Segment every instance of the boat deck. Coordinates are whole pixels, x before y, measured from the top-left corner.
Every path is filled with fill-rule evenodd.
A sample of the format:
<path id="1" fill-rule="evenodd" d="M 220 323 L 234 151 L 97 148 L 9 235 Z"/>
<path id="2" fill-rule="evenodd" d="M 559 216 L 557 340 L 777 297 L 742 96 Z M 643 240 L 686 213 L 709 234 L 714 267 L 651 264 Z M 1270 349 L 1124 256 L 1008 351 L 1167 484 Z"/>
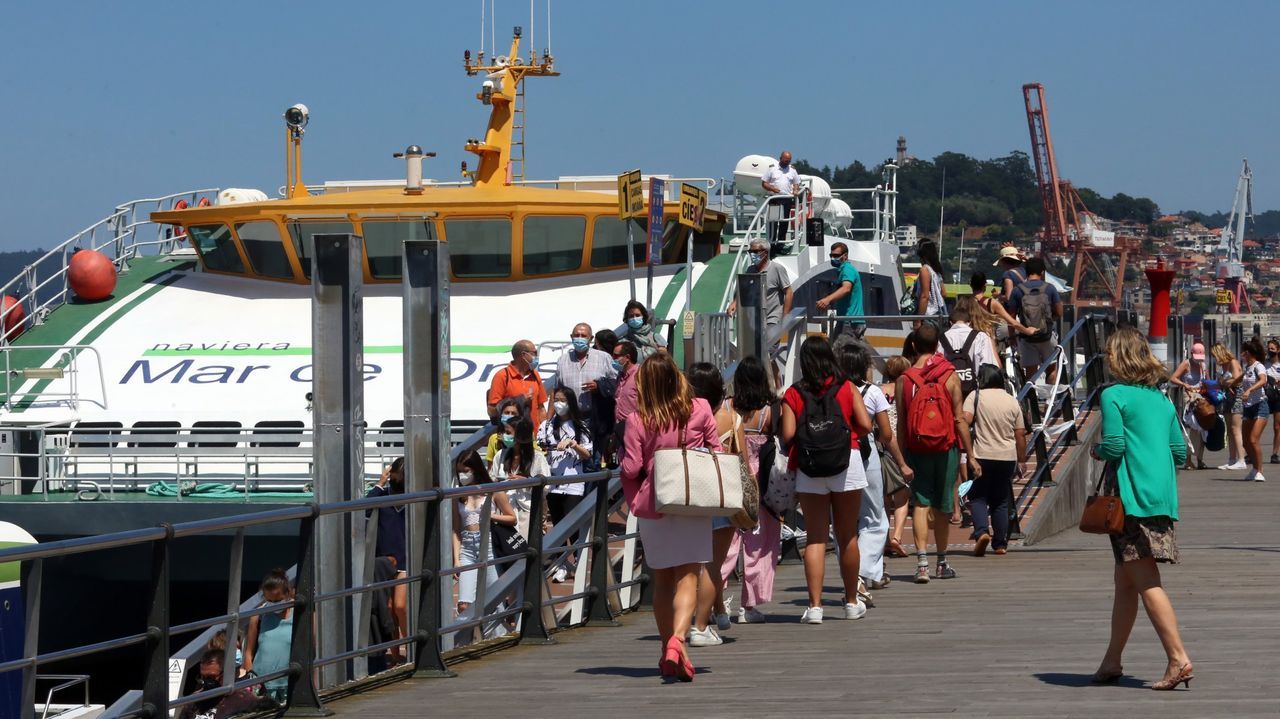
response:
<path id="1" fill-rule="evenodd" d="M 662 686 L 655 667 L 659 649 L 651 613 L 641 612 L 622 616 L 620 627 L 579 629 L 558 634 L 556 645 L 519 647 L 455 666 L 458 678 L 409 681 L 328 704 L 339 716 L 405 716 L 421 714 L 423 707 L 465 707 L 468 714 L 493 717 L 538 715 L 541 706 L 561 717 L 596 717 L 608 706 L 625 708 L 633 716 L 893 716 L 939 714 L 968 717 L 995 716 L 1275 716 L 1280 704 L 1270 686 L 1280 627 L 1274 588 L 1280 584 L 1280 538 L 1273 519 L 1280 510 L 1276 480 L 1263 484 L 1236 481 L 1244 472 L 1207 471 L 1181 473 L 1180 565 L 1164 567 L 1162 573 L 1197 672 L 1189 692 L 1157 693 L 1146 688 L 1164 671 L 1164 654 L 1144 613 L 1139 613 L 1124 664 L 1131 675 L 1115 686 L 1088 685 L 1108 638 L 1113 558 L 1106 539 L 1070 530 L 1033 547 L 1016 546 L 1005 556 L 952 555 L 958 579 L 915 586 L 910 581 L 914 558 L 888 560 L 893 585 L 875 593 L 876 607 L 860 622 L 837 621 L 835 559 L 827 565 L 828 619 L 821 627 L 797 624 L 805 600 L 802 568 L 797 562 L 780 565 L 768 624 L 733 626 L 723 646 L 691 650 L 699 672 L 693 685 Z"/>

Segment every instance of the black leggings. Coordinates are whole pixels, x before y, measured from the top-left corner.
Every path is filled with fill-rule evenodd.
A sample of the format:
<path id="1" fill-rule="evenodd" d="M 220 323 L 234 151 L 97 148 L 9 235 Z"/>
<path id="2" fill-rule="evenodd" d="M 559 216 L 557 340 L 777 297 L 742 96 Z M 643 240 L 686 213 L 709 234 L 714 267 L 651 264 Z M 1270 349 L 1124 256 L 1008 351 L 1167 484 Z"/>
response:
<path id="1" fill-rule="evenodd" d="M 982 469 L 982 475 L 974 480 L 967 496 L 970 504 L 973 520 L 973 533 L 975 538 L 991 530 L 993 548 L 1007 548 L 1008 540 L 1009 509 L 1012 493 L 1012 479 L 1017 466 L 1015 461 L 992 460 L 980 459 L 979 463 Z"/>
<path id="2" fill-rule="evenodd" d="M 547 493 L 546 498 L 550 518 L 553 525 L 559 524 L 582 500 L 583 496 L 558 493 Z M 574 533 L 568 540 L 569 545 L 580 542 L 581 530 Z"/>

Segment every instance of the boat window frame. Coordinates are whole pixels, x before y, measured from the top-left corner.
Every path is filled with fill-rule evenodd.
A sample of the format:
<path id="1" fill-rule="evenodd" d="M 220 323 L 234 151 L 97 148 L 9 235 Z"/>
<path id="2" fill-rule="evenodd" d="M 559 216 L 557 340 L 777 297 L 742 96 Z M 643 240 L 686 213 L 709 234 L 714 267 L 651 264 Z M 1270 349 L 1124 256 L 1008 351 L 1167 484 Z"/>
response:
<path id="1" fill-rule="evenodd" d="M 356 229 L 357 222 L 348 216 L 335 216 L 331 217 L 315 218 L 292 218 L 286 217 L 283 222 L 284 230 L 288 239 L 288 247 L 293 253 L 300 281 L 309 284 L 312 280 L 308 265 L 304 265 L 304 248 L 303 238 L 300 234 L 295 240 L 291 227 L 295 225 L 346 225 L 350 227 L 349 234 L 359 234 Z M 337 234 L 343 234 L 340 230 Z"/>
<path id="2" fill-rule="evenodd" d="M 597 214 L 592 217 L 591 230 L 586 247 L 587 262 L 590 270 L 600 271 L 624 268 L 629 266 L 625 258 L 621 263 L 598 265 L 594 262 L 595 241 L 598 230 L 597 226 L 603 220 L 611 221 L 619 223 L 625 231 L 632 219 L 623 220 L 612 214 Z M 635 230 L 639 233 L 633 236 L 635 246 L 639 251 L 640 256 L 635 258 L 635 267 L 643 267 L 648 261 L 649 244 L 648 231 L 648 217 L 636 218 L 637 224 Z M 627 254 L 624 248 L 623 255 Z"/>
<path id="3" fill-rule="evenodd" d="M 207 272 L 236 276 L 250 276 L 248 269 L 251 266 L 240 243 L 232 227 L 228 222 L 221 220 L 212 220 L 208 222 L 193 223 L 184 227 L 191 245 L 200 259 L 202 268 Z M 240 270 L 230 270 L 211 267 L 196 235 L 196 228 L 210 227 L 216 225 L 220 226 L 226 230 L 228 238 L 235 250 L 241 266 Z"/>
<path id="4" fill-rule="evenodd" d="M 421 223 L 429 226 L 432 237 L 427 239 L 438 241 L 442 235 L 442 229 L 439 224 L 439 219 L 432 217 L 358 217 L 356 233 L 364 239 L 363 248 L 364 275 L 367 282 L 399 282 L 403 280 L 403 264 L 400 269 L 400 274 L 393 276 L 379 276 L 374 274 L 373 267 L 369 252 L 368 237 L 365 232 L 365 224 L 386 224 Z M 403 253 L 399 256 L 402 260 Z"/>
<path id="5" fill-rule="evenodd" d="M 517 262 L 516 248 L 518 240 L 516 233 L 517 226 L 515 214 L 492 214 L 486 215 L 470 214 L 450 215 L 437 218 L 439 237 L 446 243 L 450 242 L 448 226 L 450 222 L 491 221 L 506 221 L 510 232 L 509 239 L 510 246 L 509 251 L 511 259 L 507 275 L 475 276 L 458 275 L 455 271 L 454 259 L 459 255 L 453 251 L 453 246 L 449 246 L 449 271 L 451 280 L 465 282 L 513 281 L 523 279 L 523 273 Z"/>
<path id="6" fill-rule="evenodd" d="M 519 214 L 519 276 L 528 279 L 537 279 L 584 273 L 584 265 L 588 265 L 587 250 L 588 231 L 593 223 L 589 222 L 593 213 L 585 212 L 568 213 L 562 212 L 524 212 Z M 530 219 L 541 219 L 539 218 L 580 220 L 582 224 L 582 231 L 578 254 L 578 260 L 575 267 L 553 271 L 531 274 L 525 267 L 526 252 L 525 231 L 525 223 Z"/>
<path id="7" fill-rule="evenodd" d="M 300 265 L 296 257 L 289 251 L 292 244 L 291 237 L 286 230 L 276 218 L 266 217 L 260 217 L 255 219 L 246 219 L 242 221 L 234 221 L 230 225 L 244 257 L 248 262 L 247 266 L 249 275 L 267 280 L 289 282 L 296 282 L 301 274 Z M 280 244 L 286 262 L 290 269 L 290 274 L 286 276 L 273 275 L 260 272 L 252 261 L 245 242 L 240 236 L 239 226 L 256 223 L 266 223 L 274 226 L 277 240 Z"/>

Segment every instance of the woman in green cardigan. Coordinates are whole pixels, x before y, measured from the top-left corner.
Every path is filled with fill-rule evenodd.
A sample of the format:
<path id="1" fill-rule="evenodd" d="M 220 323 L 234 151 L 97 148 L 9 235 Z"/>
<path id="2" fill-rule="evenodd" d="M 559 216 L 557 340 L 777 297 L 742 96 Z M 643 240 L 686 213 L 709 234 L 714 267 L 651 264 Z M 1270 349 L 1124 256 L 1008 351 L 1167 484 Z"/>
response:
<path id="1" fill-rule="evenodd" d="M 1168 664 L 1162 680 L 1154 683 L 1151 689 L 1168 690 L 1182 684 L 1189 686 L 1193 668 L 1179 635 L 1175 612 L 1162 584 L 1157 562 L 1178 563 L 1178 551 L 1173 524 L 1178 519 L 1176 469 L 1186 462 L 1186 447 L 1175 408 L 1156 386 L 1167 378 L 1164 365 L 1152 355 L 1147 340 L 1136 329 L 1124 328 L 1111 337 L 1106 346 L 1106 362 L 1117 383 L 1101 392 L 1102 442 L 1094 448 L 1096 458 L 1117 463 L 1116 478 L 1125 512 L 1124 532 L 1110 537 L 1116 561 L 1114 577 L 1115 585 L 1110 642 L 1100 666 L 1092 679 L 1097 683 L 1112 683 L 1122 677 L 1121 656 L 1136 617 L 1139 597 L 1167 653 Z"/>

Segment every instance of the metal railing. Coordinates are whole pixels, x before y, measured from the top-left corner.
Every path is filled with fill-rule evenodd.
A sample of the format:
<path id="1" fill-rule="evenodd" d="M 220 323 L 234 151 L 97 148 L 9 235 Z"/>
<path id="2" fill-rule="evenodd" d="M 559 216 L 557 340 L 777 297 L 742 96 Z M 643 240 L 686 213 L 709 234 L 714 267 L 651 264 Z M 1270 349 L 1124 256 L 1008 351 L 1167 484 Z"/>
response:
<path id="1" fill-rule="evenodd" d="M 194 208 L 202 198 L 212 200 L 219 192 L 215 187 L 171 194 L 160 197 L 139 199 L 117 206 L 113 213 L 77 233 L 50 250 L 24 269 L 22 273 L 0 287 L 0 295 L 14 295 L 18 301 L 11 306 L 0 310 L 0 327 L 7 327 L 10 315 L 21 308 L 26 317 L 36 324 L 42 323 L 49 312 L 67 301 L 70 293 L 67 270 L 72 254 L 79 249 L 96 250 L 106 255 L 121 273 L 127 272 L 127 261 L 143 253 L 143 248 L 154 248 L 157 253 L 172 251 L 185 239 L 185 235 L 175 235 L 171 228 L 152 223 L 149 218 L 150 212 L 171 209 L 182 200 Z M 0 344 L 10 344 L 9 331 L 0 338 Z M 154 237 L 143 231 L 148 225 L 155 229 Z"/>
<path id="2" fill-rule="evenodd" d="M 233 516 L 193 521 L 0 550 L 0 562 L 24 562 L 23 583 L 27 630 L 22 658 L 0 663 L 0 673 L 23 670 L 23 705 L 26 718 L 34 712 L 37 671 L 43 665 L 130 647 L 142 647 L 146 655 L 139 703 L 115 716 L 161 718 L 173 709 L 213 699 L 281 677 L 289 680 L 287 705 L 293 710 L 320 710 L 322 694 L 337 689 L 349 690 L 367 681 L 367 676 L 339 686 L 322 686 L 316 670 L 333 664 L 350 663 L 403 646 L 412 653 L 411 666 L 394 676 L 449 675 L 443 651 L 444 636 L 498 622 L 516 620 L 511 639 L 514 643 L 547 643 L 556 624 L 549 627 L 542 610 L 566 602 L 583 602 L 582 622 L 613 623 L 610 597 L 625 611 L 618 594 L 624 588 L 647 583 L 646 574 L 615 580 L 609 549 L 612 542 L 635 540 L 634 533 L 610 538 L 607 523 L 621 485 L 611 471 L 563 478 L 533 478 L 365 498 L 324 504 L 312 503 Z M 124 547 L 148 547 L 152 554 L 147 618 L 137 632 L 89 644 L 40 653 L 42 583 L 46 561 Z M 365 513 L 416 504 L 426 506 L 426 528 L 409 551 L 422 551 L 423 569 L 419 575 L 372 582 L 370 566 L 363 581 L 323 595 L 317 590 L 315 572 L 316 523 L 321 516 Z M 220 686 L 171 699 L 169 692 L 169 644 L 172 637 L 225 626 L 229 637 L 246 619 L 292 608 L 293 637 L 288 668 L 238 680 L 227 670 Z M 527 549 L 522 555 L 485 559 L 461 566 L 443 566 L 440 549 L 448 544 L 444 535 L 453 501 L 527 489 L 531 496 Z M 177 625 L 171 625 L 169 599 L 172 547 L 182 539 L 232 533 L 228 568 L 229 600 L 227 613 Z M 402 585 L 417 586 L 420 598 L 405 635 L 376 643 L 364 641 L 332 656 L 319 656 L 316 650 L 317 611 L 343 611 L 331 604 Z M 244 537 L 248 529 L 297 522 L 298 557 L 295 598 L 246 610 L 235 600 L 243 564 Z M 511 605 L 446 622 L 440 587 L 445 578 L 473 571 L 484 573 L 490 567 L 509 566 L 501 581 L 491 587 L 494 599 Z M 590 489 L 579 513 L 588 519 L 587 540 L 561 546 L 577 528 L 567 519 L 547 536 L 543 533 L 544 494 L 548 487 L 571 482 L 585 483 Z M 560 596 L 548 596 L 544 567 L 548 559 L 576 551 L 590 551 L 584 589 Z M 228 640 L 223 666 L 233 667 L 234 642 Z M 376 516 L 365 520 L 376 526 Z"/>
<path id="3" fill-rule="evenodd" d="M 87 400 L 103 411 L 108 408 L 107 392 L 101 352 L 89 345 L 28 345 L 16 346 L 8 344 L 0 344 L 0 351 L 4 356 L 5 393 L 3 406 L 5 410 L 13 410 L 15 402 L 15 395 L 22 395 L 22 389 L 28 381 L 53 380 L 66 379 L 69 385 L 65 392 L 41 391 L 38 398 L 41 403 L 50 402 L 78 411 L 80 406 L 79 355 L 83 352 L 91 352 L 96 359 L 100 399 Z M 17 351 L 53 351 L 55 355 L 39 367 L 13 367 L 12 352 Z M 14 380 L 20 380 L 15 391 Z"/>

